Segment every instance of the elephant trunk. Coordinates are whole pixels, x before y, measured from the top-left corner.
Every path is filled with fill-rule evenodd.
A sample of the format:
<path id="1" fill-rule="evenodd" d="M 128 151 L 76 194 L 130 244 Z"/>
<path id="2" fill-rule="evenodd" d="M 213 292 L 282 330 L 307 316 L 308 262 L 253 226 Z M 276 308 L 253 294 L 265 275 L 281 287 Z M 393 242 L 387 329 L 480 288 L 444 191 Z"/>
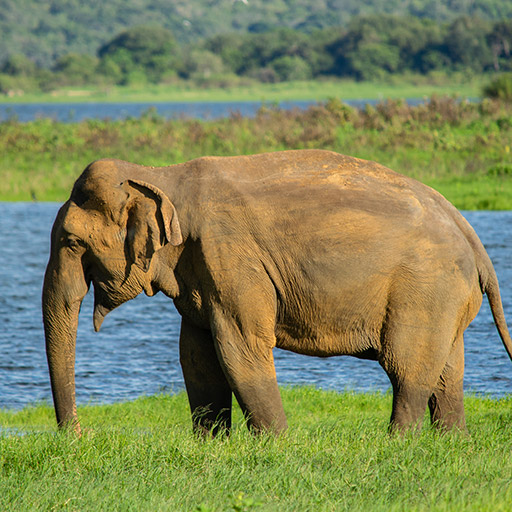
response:
<path id="1" fill-rule="evenodd" d="M 81 265 L 67 261 L 60 261 L 55 264 L 54 259 L 51 258 L 46 271 L 43 289 L 42 305 L 46 344 L 46 350 L 53 398 L 57 421 L 59 428 L 72 428 L 80 435 L 80 427 L 77 416 L 75 394 L 75 350 L 79 311 L 81 303 L 88 289 Z"/>

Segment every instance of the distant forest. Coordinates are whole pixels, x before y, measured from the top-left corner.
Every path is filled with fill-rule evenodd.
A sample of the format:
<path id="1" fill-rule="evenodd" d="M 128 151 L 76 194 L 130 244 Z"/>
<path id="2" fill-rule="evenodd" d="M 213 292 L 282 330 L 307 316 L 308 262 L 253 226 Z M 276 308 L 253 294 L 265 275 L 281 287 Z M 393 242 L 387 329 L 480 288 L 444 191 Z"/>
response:
<path id="1" fill-rule="evenodd" d="M 273 82 L 308 79 L 329 76 L 371 80 L 399 74 L 447 74 L 459 71 L 473 73 L 512 70 L 512 2 L 508 0 L 391 0 L 384 2 L 376 0 L 180 0 L 173 1 L 113 0 L 108 2 L 72 0 L 37 2 L 33 0 L 0 0 L 0 93 L 34 90 L 50 90 L 62 87 L 93 85 L 137 85 L 147 83 L 172 83 L 178 80 L 190 80 L 199 85 L 227 86 L 247 81 Z"/>

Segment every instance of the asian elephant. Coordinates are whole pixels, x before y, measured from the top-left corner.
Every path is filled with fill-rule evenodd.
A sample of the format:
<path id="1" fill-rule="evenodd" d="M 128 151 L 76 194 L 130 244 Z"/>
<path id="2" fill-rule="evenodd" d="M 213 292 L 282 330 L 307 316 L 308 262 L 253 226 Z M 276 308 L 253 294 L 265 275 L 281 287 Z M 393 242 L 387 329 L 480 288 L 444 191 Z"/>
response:
<path id="1" fill-rule="evenodd" d="M 463 401 L 463 332 L 479 311 L 483 292 L 487 295 L 499 334 L 511 359 L 512 342 L 505 320 L 496 274 L 482 243 L 461 214 L 435 190 L 375 163 L 322 150 L 302 150 L 234 157 L 206 157 L 167 167 L 148 167 L 109 158 L 92 162 L 76 181 L 70 196 L 56 217 L 51 236 L 51 252 L 45 275 L 42 301 L 48 363 L 58 425 L 71 427 L 80 432 L 75 403 L 75 341 L 80 305 L 92 282 L 94 289 L 94 327 L 98 331 L 106 314 L 143 291 L 150 297 L 160 291 L 172 298 L 181 316 L 180 359 L 195 429 L 205 433 L 230 428 L 233 392 L 251 429 L 281 431 L 288 426 L 277 385 L 273 357 L 273 347 L 321 357 L 344 355 L 377 360 L 389 376 L 394 391 L 390 429 L 399 431 L 419 425 L 428 405 L 433 424 L 441 429 L 465 428 Z"/>

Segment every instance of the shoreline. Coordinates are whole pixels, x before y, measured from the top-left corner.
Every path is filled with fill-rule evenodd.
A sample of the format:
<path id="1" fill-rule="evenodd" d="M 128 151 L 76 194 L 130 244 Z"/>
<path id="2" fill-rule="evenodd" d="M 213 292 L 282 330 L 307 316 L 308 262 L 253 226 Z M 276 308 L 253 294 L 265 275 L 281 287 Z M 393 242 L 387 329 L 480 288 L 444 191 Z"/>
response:
<path id="1" fill-rule="evenodd" d="M 484 78 L 473 79 L 466 82 L 420 83 L 405 80 L 397 83 L 381 82 L 357 82 L 349 80 L 318 80 L 290 82 L 283 82 L 272 84 L 255 84 L 221 87 L 207 87 L 203 88 L 186 84 L 151 84 L 144 87 L 129 87 L 125 86 L 68 88 L 48 93 L 28 93 L 10 97 L 4 96 L 0 97 L 0 105 L 39 103 L 131 103 L 172 102 L 181 103 L 214 102 L 223 103 L 238 101 L 272 102 L 281 101 L 324 101 L 330 98 L 338 98 L 344 100 L 378 100 L 407 98 L 411 99 L 429 97 L 433 95 L 449 95 L 468 98 L 480 97 Z"/>

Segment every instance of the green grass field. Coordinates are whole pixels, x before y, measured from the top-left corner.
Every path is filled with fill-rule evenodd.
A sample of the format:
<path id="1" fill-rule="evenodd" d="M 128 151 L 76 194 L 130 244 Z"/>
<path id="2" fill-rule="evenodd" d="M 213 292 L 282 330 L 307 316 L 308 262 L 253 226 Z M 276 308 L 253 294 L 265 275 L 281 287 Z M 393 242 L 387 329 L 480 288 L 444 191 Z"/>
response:
<path id="1" fill-rule="evenodd" d="M 322 101 L 331 98 L 339 98 L 343 100 L 357 99 L 414 98 L 430 97 L 434 94 L 474 98 L 481 96 L 482 86 L 486 79 L 479 77 L 470 78 L 458 76 L 451 79 L 429 80 L 419 76 L 409 79 L 402 77 L 396 82 L 357 82 L 350 80 L 325 80 L 286 82 L 273 84 L 253 83 L 224 87 L 197 87 L 190 83 L 148 85 L 141 87 L 120 86 L 71 88 L 45 93 L 28 93 L 20 96 L 0 97 L 0 103 L 66 102 L 174 102 L 221 101 L 225 102 L 240 101 L 264 101 L 268 102 L 300 100 L 313 100 Z"/>
<path id="2" fill-rule="evenodd" d="M 53 410 L 47 406 L 31 407 L 19 412 L 0 411 L 0 423 L 4 432 L 0 437 L 0 510 L 33 511 L 45 510 L 108 511 L 243 511 L 247 510 L 280 511 L 508 511 L 512 502 L 512 398 L 497 400 L 469 397 L 465 401 L 469 434 L 455 433 L 439 435 L 427 423 L 419 434 L 402 437 L 386 434 L 391 405 L 391 395 L 326 392 L 307 387 L 282 390 L 290 427 L 287 433 L 277 438 L 265 435 L 254 437 L 245 428 L 240 411 L 236 407 L 234 430 L 230 438 L 198 439 L 192 434 L 186 394 L 151 396 L 128 403 L 78 408 L 82 423 L 89 430 L 80 440 L 69 434 L 56 434 Z"/>

